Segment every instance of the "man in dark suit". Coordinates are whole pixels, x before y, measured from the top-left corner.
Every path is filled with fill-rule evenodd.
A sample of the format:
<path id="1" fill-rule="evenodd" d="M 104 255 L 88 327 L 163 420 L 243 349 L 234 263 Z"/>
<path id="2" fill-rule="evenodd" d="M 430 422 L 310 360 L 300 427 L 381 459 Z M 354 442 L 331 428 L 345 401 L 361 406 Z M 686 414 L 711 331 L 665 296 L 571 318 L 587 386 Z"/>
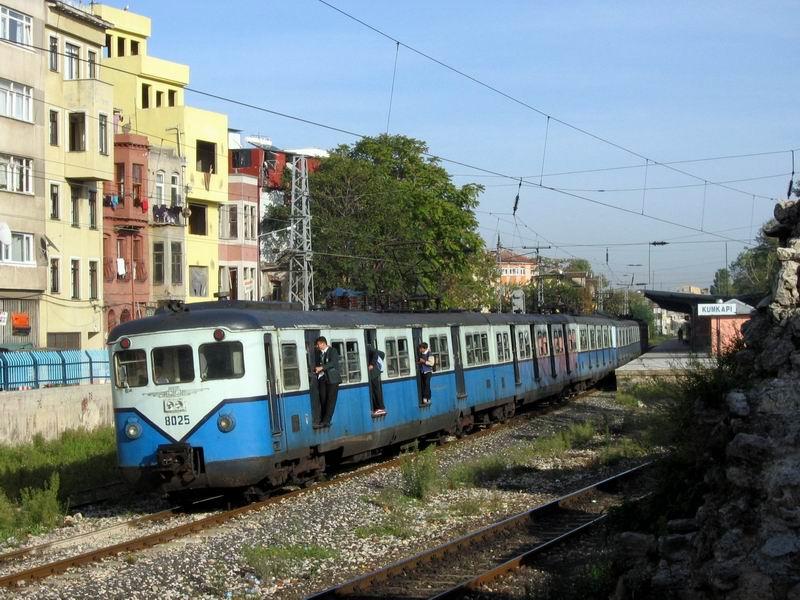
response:
<path id="1" fill-rule="evenodd" d="M 384 366 L 385 353 L 372 346 L 368 346 L 368 378 L 370 389 L 370 395 L 372 407 L 372 417 L 385 415 L 386 413 L 383 399 L 381 377 Z"/>
<path id="2" fill-rule="evenodd" d="M 323 335 L 316 339 L 315 344 L 319 353 L 319 364 L 313 368 L 318 378 L 321 412 L 320 422 L 316 427 L 328 427 L 334 412 L 338 391 L 338 387 L 341 382 L 339 355 L 335 348 L 329 346 L 327 340 Z"/>

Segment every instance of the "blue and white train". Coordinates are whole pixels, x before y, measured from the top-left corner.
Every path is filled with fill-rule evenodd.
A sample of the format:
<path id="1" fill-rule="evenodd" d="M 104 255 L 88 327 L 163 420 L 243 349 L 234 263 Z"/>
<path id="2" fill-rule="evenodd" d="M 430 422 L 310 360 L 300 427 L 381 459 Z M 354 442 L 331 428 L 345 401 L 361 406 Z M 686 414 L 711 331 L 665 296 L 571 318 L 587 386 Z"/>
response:
<path id="1" fill-rule="evenodd" d="M 255 492 L 319 477 L 329 465 L 361 460 L 402 443 L 460 433 L 477 425 L 511 416 L 521 404 L 585 388 L 640 354 L 646 339 L 637 321 L 587 317 L 468 313 L 394 313 L 277 311 L 259 303 L 217 302 L 193 304 L 120 325 L 108 336 L 119 463 L 125 478 L 133 484 L 157 486 L 171 495 L 193 490 L 236 488 Z M 318 393 L 313 373 L 315 339 L 322 334 L 340 352 L 342 380 L 330 428 L 313 428 Z M 377 347 L 385 352 L 385 369 L 381 376 L 386 415 L 373 415 L 367 377 L 367 347 Z M 436 361 L 430 404 L 421 404 L 415 350 L 423 340 L 428 343 Z"/>

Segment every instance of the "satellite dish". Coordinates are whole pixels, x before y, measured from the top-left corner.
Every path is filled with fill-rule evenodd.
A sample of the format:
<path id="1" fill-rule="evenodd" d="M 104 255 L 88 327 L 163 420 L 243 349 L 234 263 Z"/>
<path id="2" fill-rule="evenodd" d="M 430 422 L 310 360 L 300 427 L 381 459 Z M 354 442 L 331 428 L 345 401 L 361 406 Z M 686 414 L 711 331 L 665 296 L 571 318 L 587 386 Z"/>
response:
<path id="1" fill-rule="evenodd" d="M 6 222 L 0 222 L 0 243 L 4 245 L 11 245 L 12 241 L 12 236 L 10 228 Z"/>

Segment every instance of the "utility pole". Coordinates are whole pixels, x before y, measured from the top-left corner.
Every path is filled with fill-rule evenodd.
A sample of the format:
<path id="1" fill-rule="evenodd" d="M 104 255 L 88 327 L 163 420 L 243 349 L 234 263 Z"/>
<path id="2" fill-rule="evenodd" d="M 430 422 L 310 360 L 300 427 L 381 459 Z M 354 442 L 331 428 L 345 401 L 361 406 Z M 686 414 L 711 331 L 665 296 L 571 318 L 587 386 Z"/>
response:
<path id="1" fill-rule="evenodd" d="M 497 312 L 502 314 L 502 278 L 501 257 L 501 248 L 500 237 L 499 232 L 497 237 L 496 252 L 496 259 L 498 271 L 500 275 L 500 279 L 497 286 L 497 291 L 498 307 Z"/>
<path id="2" fill-rule="evenodd" d="M 288 251 L 289 261 L 288 269 L 289 289 L 288 301 L 301 303 L 304 310 L 309 310 L 314 303 L 314 292 L 311 241 L 311 215 L 309 209 L 309 194 L 307 164 L 307 158 L 302 155 L 293 155 L 292 160 L 292 179 L 289 247 Z"/>
<path id="3" fill-rule="evenodd" d="M 535 251 L 538 276 L 537 285 L 537 312 L 541 312 L 544 301 L 544 280 L 541 261 L 540 258 L 540 250 L 545 249 L 550 249 L 552 246 L 540 246 L 538 245 L 533 247 L 523 246 L 522 249 L 531 249 Z"/>

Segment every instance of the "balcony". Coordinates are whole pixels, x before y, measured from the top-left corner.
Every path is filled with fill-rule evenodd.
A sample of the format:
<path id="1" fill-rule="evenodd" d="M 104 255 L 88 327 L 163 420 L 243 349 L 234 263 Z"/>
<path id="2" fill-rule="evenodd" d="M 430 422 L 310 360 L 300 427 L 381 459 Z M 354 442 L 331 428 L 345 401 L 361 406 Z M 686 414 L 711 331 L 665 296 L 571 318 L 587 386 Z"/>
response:
<path id="1" fill-rule="evenodd" d="M 176 205 L 170 206 L 164 205 L 155 205 L 151 207 L 153 218 L 153 224 L 184 226 L 185 224 L 185 219 L 182 213 L 182 205 Z"/>

